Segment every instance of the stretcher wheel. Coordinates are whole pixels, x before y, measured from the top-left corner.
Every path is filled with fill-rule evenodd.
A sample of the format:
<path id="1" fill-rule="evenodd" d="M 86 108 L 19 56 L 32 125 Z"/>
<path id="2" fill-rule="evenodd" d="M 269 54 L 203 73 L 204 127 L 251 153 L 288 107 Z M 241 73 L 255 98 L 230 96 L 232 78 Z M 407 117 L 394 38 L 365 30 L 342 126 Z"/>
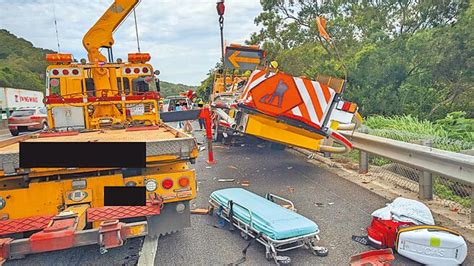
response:
<path id="1" fill-rule="evenodd" d="M 243 239 L 247 241 L 250 239 L 249 235 L 242 231 L 241 230 L 240 234 Z"/>
<path id="2" fill-rule="evenodd" d="M 287 256 L 275 256 L 275 259 L 278 264 L 287 265 L 291 264 L 291 258 Z"/>
<path id="3" fill-rule="evenodd" d="M 325 247 L 317 246 L 313 246 L 312 249 L 312 253 L 317 256 L 324 257 L 328 255 L 329 250 Z"/>

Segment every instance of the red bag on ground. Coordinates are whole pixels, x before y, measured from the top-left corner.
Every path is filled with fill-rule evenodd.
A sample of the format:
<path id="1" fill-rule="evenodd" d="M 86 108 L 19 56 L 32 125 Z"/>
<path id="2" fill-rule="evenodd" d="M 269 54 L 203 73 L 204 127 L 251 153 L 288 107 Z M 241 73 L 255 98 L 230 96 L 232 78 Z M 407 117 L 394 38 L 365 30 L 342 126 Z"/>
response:
<path id="1" fill-rule="evenodd" d="M 369 242 L 374 247 L 379 249 L 386 248 L 394 248 L 395 244 L 397 232 L 398 227 L 405 225 L 415 225 L 410 222 L 400 222 L 392 220 L 383 220 L 377 217 L 373 217 L 371 224 L 367 229 Z"/>

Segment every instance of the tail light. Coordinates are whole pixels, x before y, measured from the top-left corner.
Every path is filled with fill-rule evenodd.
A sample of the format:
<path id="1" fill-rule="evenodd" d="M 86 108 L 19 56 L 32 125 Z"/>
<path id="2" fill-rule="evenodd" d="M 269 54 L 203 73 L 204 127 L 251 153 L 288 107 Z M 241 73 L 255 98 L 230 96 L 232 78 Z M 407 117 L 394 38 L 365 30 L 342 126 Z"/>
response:
<path id="1" fill-rule="evenodd" d="M 15 118 L 13 117 L 9 117 L 8 120 L 10 122 L 15 120 Z"/>
<path id="2" fill-rule="evenodd" d="M 131 73 L 131 69 L 130 68 L 126 68 L 125 71 L 126 74 L 130 74 Z"/>
<path id="3" fill-rule="evenodd" d="M 188 186 L 190 182 L 188 177 L 181 177 L 178 182 L 181 188 L 182 187 L 186 187 Z"/>
<path id="4" fill-rule="evenodd" d="M 42 117 L 38 116 L 31 116 L 30 119 L 39 119 Z"/>
<path id="5" fill-rule="evenodd" d="M 172 188 L 174 183 L 173 180 L 170 179 L 166 179 L 162 181 L 162 186 L 163 188 L 168 190 L 168 189 Z"/>
<path id="6" fill-rule="evenodd" d="M 63 69 L 62 71 L 63 75 L 69 75 L 69 70 L 67 69 Z"/>
<path id="7" fill-rule="evenodd" d="M 149 71 L 150 70 L 146 67 L 143 67 L 142 70 L 143 73 L 148 73 Z"/>
<path id="8" fill-rule="evenodd" d="M 73 69 L 72 72 L 73 75 L 78 75 L 79 74 L 79 70 L 77 69 Z"/>
<path id="9" fill-rule="evenodd" d="M 355 103 L 348 102 L 344 101 L 340 101 L 337 105 L 337 109 L 347 112 L 352 113 L 356 112 L 357 108 L 357 104 Z"/>
<path id="10" fill-rule="evenodd" d="M 134 68 L 134 72 L 135 74 L 139 74 L 140 73 L 140 69 L 138 68 Z"/>
<path id="11" fill-rule="evenodd" d="M 53 71 L 52 69 L 52 74 L 55 76 L 59 75 L 59 70 L 55 69 Z"/>

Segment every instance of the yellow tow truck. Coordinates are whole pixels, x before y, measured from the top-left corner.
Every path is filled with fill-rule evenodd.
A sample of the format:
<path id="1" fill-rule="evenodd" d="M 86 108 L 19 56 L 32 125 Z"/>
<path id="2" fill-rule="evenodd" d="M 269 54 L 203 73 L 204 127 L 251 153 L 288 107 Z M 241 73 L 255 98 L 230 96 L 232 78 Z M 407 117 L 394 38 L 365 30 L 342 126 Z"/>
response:
<path id="1" fill-rule="evenodd" d="M 189 201 L 196 197 L 196 185 L 195 172 L 187 166 L 195 162 L 198 152 L 196 139 L 164 124 L 160 117 L 158 105 L 159 96 L 154 69 L 148 62 L 151 56 L 146 53 L 129 53 L 127 62 L 112 57 L 113 32 L 140 1 L 136 0 L 116 0 L 88 32 L 83 39 L 83 44 L 88 53 L 88 60 L 75 61 L 71 54 L 47 54 L 46 59 L 50 64 L 46 69 L 47 82 L 45 102 L 47 109 L 50 130 L 14 138 L 0 143 L 0 259 L 4 260 L 21 257 L 29 254 L 93 244 L 99 244 L 101 252 L 122 245 L 127 238 L 143 236 L 148 234 L 161 235 L 174 232 L 190 225 L 190 210 Z M 203 109 L 196 115 L 209 120 L 209 110 Z M 101 47 L 109 50 L 109 59 L 100 53 Z"/>

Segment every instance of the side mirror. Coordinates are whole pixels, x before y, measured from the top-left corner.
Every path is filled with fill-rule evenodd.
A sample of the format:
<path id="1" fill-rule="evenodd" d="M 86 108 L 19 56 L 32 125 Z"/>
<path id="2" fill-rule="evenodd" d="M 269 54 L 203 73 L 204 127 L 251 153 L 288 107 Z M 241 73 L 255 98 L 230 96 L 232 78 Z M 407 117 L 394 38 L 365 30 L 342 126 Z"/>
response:
<path id="1" fill-rule="evenodd" d="M 160 76 L 160 71 L 159 70 L 155 70 L 154 73 L 154 74 L 158 76 L 159 74 Z"/>
<path id="2" fill-rule="evenodd" d="M 159 93 L 160 91 L 160 81 L 157 77 L 155 80 L 155 82 L 156 88 Z"/>

